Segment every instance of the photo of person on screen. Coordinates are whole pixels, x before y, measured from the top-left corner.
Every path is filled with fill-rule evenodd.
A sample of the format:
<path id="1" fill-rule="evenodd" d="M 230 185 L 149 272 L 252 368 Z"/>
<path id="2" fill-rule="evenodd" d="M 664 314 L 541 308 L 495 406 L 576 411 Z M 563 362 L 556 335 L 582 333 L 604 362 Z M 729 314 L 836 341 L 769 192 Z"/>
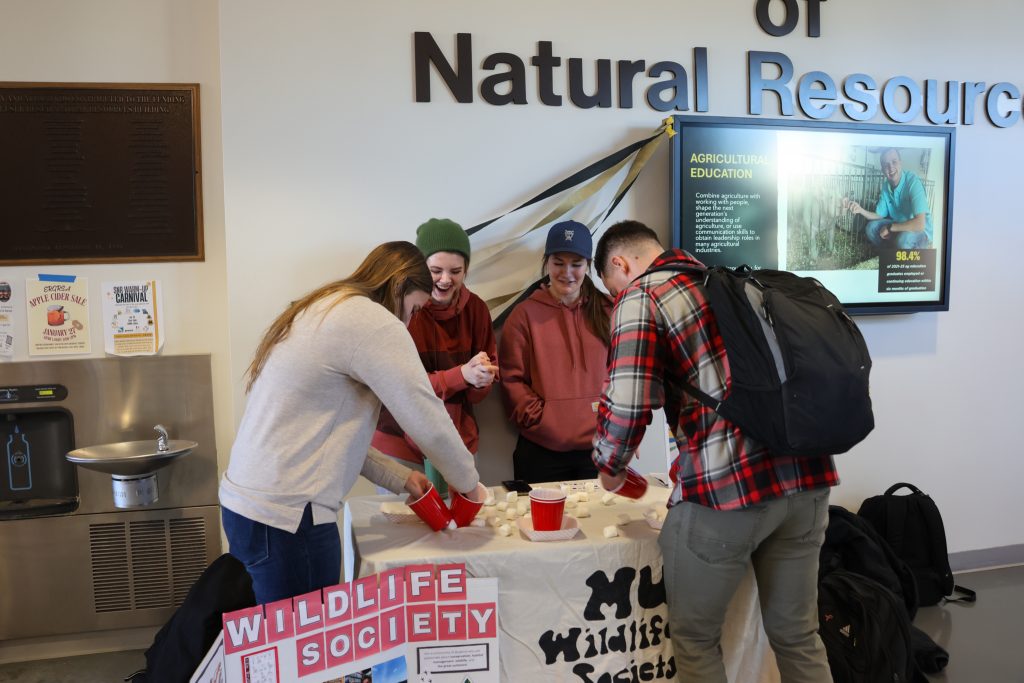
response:
<path id="1" fill-rule="evenodd" d="M 926 190 L 920 178 L 913 172 L 904 170 L 901 154 L 897 148 L 887 148 L 880 155 L 881 170 L 884 177 L 879 198 L 874 212 L 866 209 L 857 201 L 847 198 L 843 198 L 843 207 L 853 214 L 862 216 L 866 219 L 865 232 L 867 239 L 876 247 L 883 247 L 904 249 L 927 248 L 932 246 L 933 229 Z"/>

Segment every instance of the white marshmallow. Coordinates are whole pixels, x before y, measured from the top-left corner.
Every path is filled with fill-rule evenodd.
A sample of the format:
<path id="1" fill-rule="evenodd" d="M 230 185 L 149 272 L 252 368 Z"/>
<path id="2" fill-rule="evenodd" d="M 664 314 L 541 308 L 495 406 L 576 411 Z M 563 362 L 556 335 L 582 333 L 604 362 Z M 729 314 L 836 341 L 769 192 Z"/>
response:
<path id="1" fill-rule="evenodd" d="M 511 536 L 512 532 L 511 526 L 507 524 L 503 524 L 497 528 L 500 535 L 505 536 Z"/>
<path id="2" fill-rule="evenodd" d="M 566 500 L 567 504 L 572 503 L 574 504 L 579 502 L 580 498 L 578 493 L 572 493 L 567 495 L 567 499 Z"/>
<path id="3" fill-rule="evenodd" d="M 510 520 L 514 520 L 517 515 L 517 511 L 514 507 L 510 507 L 506 509 L 505 514 L 506 519 Z"/>
<path id="4" fill-rule="evenodd" d="M 622 513 L 617 516 L 617 523 L 620 525 L 624 525 L 630 523 L 631 519 L 629 515 L 624 513 Z"/>
<path id="5" fill-rule="evenodd" d="M 485 519 L 481 518 L 475 518 L 470 522 L 470 526 L 475 527 L 486 527 L 486 523 Z"/>
<path id="6" fill-rule="evenodd" d="M 603 528 L 603 536 L 608 539 L 616 537 L 619 535 L 617 526 L 612 525 Z"/>
<path id="7" fill-rule="evenodd" d="M 493 495 L 489 490 L 483 505 L 489 507 L 495 505 L 495 499 Z"/>
<path id="8" fill-rule="evenodd" d="M 496 516 L 491 516 L 487 518 L 487 523 L 491 526 L 497 528 L 502 522 L 501 518 L 495 515 Z"/>
<path id="9" fill-rule="evenodd" d="M 577 505 L 577 500 L 572 496 L 567 497 L 564 507 L 567 509 L 574 509 Z"/>
<path id="10" fill-rule="evenodd" d="M 589 507 L 583 504 L 579 504 L 576 508 L 576 518 L 585 518 L 590 516 Z"/>
<path id="11" fill-rule="evenodd" d="M 524 501 L 518 501 L 517 506 L 517 511 L 519 515 L 524 515 L 527 511 L 529 507 L 528 503 Z"/>
<path id="12" fill-rule="evenodd" d="M 611 505 L 615 504 L 616 500 L 615 494 L 609 492 L 603 495 L 601 500 L 602 504 L 607 505 Z"/>
<path id="13" fill-rule="evenodd" d="M 507 506 L 507 502 L 505 501 L 501 501 L 496 504 L 496 506 L 497 510 L 502 511 L 506 510 Z"/>
<path id="14" fill-rule="evenodd" d="M 506 494 L 506 503 L 516 503 L 518 499 L 518 493 L 515 491 L 511 491 Z"/>
<path id="15" fill-rule="evenodd" d="M 589 502 L 590 496 L 587 491 L 582 491 L 577 494 L 577 498 L 578 502 Z"/>

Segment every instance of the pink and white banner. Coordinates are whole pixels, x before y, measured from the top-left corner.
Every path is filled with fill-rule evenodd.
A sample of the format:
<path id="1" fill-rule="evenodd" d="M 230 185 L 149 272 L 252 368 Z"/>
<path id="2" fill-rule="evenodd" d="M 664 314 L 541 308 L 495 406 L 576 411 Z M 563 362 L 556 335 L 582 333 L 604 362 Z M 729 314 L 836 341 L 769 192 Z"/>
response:
<path id="1" fill-rule="evenodd" d="M 222 633 L 191 679 L 191 683 L 397 683 L 404 681 L 439 683 L 498 683 L 497 578 L 468 578 L 463 564 L 414 565 L 393 569 L 304 595 L 224 614 Z"/>

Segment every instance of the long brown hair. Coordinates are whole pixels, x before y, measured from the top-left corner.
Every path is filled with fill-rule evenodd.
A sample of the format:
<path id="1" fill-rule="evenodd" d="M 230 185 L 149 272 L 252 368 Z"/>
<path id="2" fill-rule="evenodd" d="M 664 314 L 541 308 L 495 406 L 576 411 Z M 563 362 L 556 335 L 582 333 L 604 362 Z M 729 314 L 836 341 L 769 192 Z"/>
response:
<path id="1" fill-rule="evenodd" d="M 248 380 L 246 387 L 247 394 L 262 370 L 274 346 L 287 337 L 297 316 L 318 300 L 334 295 L 339 295 L 324 314 L 340 303 L 352 296 L 364 296 L 381 305 L 401 319 L 403 298 L 411 292 L 420 291 L 430 294 L 432 287 L 432 278 L 422 254 L 416 246 L 406 241 L 395 241 L 381 244 L 372 250 L 352 274 L 345 278 L 326 284 L 295 301 L 274 320 L 263 337 L 247 370 Z"/>
<path id="2" fill-rule="evenodd" d="M 608 299 L 606 295 L 597 288 L 588 272 L 585 277 L 581 287 L 580 295 L 584 300 L 584 318 L 587 326 L 594 335 L 600 339 L 605 346 L 610 346 L 610 319 L 609 312 L 606 306 Z M 542 273 L 546 281 L 550 283 L 550 277 L 547 273 L 546 268 L 548 256 L 544 256 L 542 260 Z M 591 259 L 586 259 L 589 272 L 591 265 Z"/>

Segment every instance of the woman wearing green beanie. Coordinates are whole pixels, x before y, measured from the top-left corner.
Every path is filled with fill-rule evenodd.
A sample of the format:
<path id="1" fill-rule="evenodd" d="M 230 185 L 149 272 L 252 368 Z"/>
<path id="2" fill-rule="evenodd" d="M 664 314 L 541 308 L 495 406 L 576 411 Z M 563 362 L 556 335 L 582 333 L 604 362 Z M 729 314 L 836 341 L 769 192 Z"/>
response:
<path id="1" fill-rule="evenodd" d="M 479 433 L 473 407 L 487 396 L 498 374 L 496 344 L 490 315 L 485 303 L 466 288 L 464 282 L 469 268 L 471 251 L 468 237 L 460 225 L 449 219 L 432 218 L 417 228 L 416 244 L 424 255 L 433 280 L 431 299 L 410 321 L 409 330 L 436 394 L 442 399 L 468 450 L 475 455 L 479 442 Z M 419 448 L 405 433 L 386 409 L 382 410 L 372 445 L 382 452 L 400 460 L 408 466 L 423 466 L 424 458 Z"/>

